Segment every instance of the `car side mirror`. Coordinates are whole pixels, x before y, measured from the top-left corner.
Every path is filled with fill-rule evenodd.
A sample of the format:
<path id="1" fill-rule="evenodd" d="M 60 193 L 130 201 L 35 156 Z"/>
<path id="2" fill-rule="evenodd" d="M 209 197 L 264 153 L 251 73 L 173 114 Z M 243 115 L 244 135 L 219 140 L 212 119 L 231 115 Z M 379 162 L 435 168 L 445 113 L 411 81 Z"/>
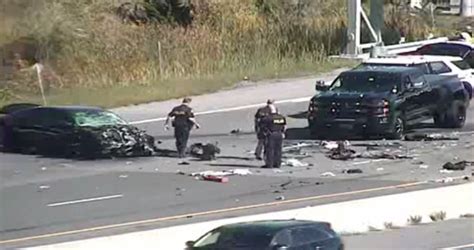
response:
<path id="1" fill-rule="evenodd" d="M 196 241 L 187 241 L 185 244 L 187 248 L 192 248 L 194 246 L 195 242 Z"/>
<path id="2" fill-rule="evenodd" d="M 330 87 L 325 84 L 325 81 L 322 80 L 318 80 L 316 83 L 315 87 L 316 91 L 327 91 L 329 88 Z"/>

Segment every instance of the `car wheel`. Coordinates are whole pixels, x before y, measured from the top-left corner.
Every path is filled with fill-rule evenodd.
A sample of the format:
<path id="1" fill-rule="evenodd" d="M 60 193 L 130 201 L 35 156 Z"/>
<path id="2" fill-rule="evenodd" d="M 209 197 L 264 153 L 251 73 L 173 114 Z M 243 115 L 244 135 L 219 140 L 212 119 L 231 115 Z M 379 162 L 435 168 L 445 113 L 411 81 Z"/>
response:
<path id="1" fill-rule="evenodd" d="M 466 108 L 464 104 L 460 101 L 456 100 L 455 101 L 454 100 L 446 113 L 446 127 L 451 128 L 461 128 L 464 126 L 466 119 Z"/>
<path id="2" fill-rule="evenodd" d="M 439 114 L 441 113 L 436 113 L 433 117 L 434 123 L 436 127 L 442 128 L 446 127 L 446 120 L 445 113 Z"/>
<path id="3" fill-rule="evenodd" d="M 392 126 L 392 131 L 389 135 L 389 138 L 392 139 L 398 140 L 403 138 L 405 131 L 405 122 L 402 116 L 400 115 L 396 115 Z"/>

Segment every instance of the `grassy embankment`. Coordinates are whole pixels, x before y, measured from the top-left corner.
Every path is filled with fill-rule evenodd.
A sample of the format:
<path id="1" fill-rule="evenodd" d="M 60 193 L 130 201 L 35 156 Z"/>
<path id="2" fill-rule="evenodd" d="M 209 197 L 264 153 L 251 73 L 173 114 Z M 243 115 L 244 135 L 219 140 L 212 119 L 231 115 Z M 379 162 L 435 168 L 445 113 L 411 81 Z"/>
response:
<path id="1" fill-rule="evenodd" d="M 328 55 L 340 53 L 343 46 L 346 21 L 345 0 L 314 0 L 284 1 L 262 0 L 192 0 L 196 7 L 192 26 L 186 29 L 175 25 L 166 24 L 137 26 L 123 23 L 115 16 L 114 9 L 122 0 L 2 0 L 0 11 L 0 47 L 28 36 L 38 47 L 46 68 L 43 75 L 49 104 L 85 104 L 109 107 L 140 103 L 209 92 L 232 86 L 246 76 L 251 80 L 307 75 L 353 65 L 353 62 L 326 59 Z M 41 102 L 36 75 L 33 70 L 26 69 L 15 73 L 0 85 L 0 105 L 13 102 Z M 386 36 L 393 36 L 402 25 L 411 39 L 424 36 L 429 30 L 421 18 L 402 14 L 387 7 Z M 300 2 L 299 7 L 285 2 Z"/>

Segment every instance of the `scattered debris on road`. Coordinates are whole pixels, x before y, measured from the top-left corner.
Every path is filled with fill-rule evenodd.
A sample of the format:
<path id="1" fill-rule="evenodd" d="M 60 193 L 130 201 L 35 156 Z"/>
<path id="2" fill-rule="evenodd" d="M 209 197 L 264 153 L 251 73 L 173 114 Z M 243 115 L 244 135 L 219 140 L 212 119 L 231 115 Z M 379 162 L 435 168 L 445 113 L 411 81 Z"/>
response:
<path id="1" fill-rule="evenodd" d="M 356 168 L 352 168 L 354 169 L 345 169 L 341 172 L 343 173 L 348 174 L 361 174 L 363 173 L 362 169 Z"/>
<path id="2" fill-rule="evenodd" d="M 216 154 L 220 154 L 221 150 L 220 149 L 217 145 L 217 143 L 215 144 L 209 143 L 205 144 L 201 143 L 196 143 L 191 145 L 189 150 L 191 155 L 192 156 L 204 161 L 215 160 L 216 158 Z"/>
<path id="3" fill-rule="evenodd" d="M 454 164 L 450 162 L 445 163 L 442 167 L 443 169 L 448 170 L 458 171 L 462 171 L 466 169 L 466 167 L 473 166 L 474 166 L 474 162 L 468 161 L 459 161 L 461 162 L 454 163 Z"/>
<path id="4" fill-rule="evenodd" d="M 48 185 L 42 185 L 38 187 L 38 192 L 40 192 L 50 189 L 50 186 Z"/>
<path id="5" fill-rule="evenodd" d="M 326 177 L 335 177 L 336 175 L 334 173 L 330 172 L 325 172 L 321 174 L 321 176 Z"/>
<path id="6" fill-rule="evenodd" d="M 217 182 L 221 183 L 225 183 L 229 182 L 229 181 L 228 177 L 222 176 L 206 175 L 205 175 L 201 177 L 203 180 Z"/>
<path id="7" fill-rule="evenodd" d="M 277 199 L 275 200 L 281 201 L 285 200 L 285 197 L 283 196 L 279 196 L 275 198 Z"/>
<path id="8" fill-rule="evenodd" d="M 427 169 L 430 167 L 428 165 L 422 164 L 418 166 L 420 167 L 418 168 L 423 169 Z"/>
<path id="9" fill-rule="evenodd" d="M 119 175 L 119 178 L 124 178 L 122 179 L 128 178 L 128 175 L 122 174 L 124 175 Z"/>
<path id="10" fill-rule="evenodd" d="M 284 166 L 295 167 L 306 167 L 311 166 L 313 165 L 305 162 L 302 162 L 296 159 L 292 158 L 290 159 L 288 159 L 284 162 L 283 163 Z"/>
<path id="11" fill-rule="evenodd" d="M 182 161 L 177 164 L 179 165 L 190 165 L 190 163 L 186 161 Z"/>
<path id="12" fill-rule="evenodd" d="M 455 172 L 452 170 L 442 169 L 438 172 L 445 174 L 449 174 Z"/>
<path id="13" fill-rule="evenodd" d="M 384 168 L 380 167 L 375 170 L 377 171 L 384 171 Z"/>
<path id="14" fill-rule="evenodd" d="M 241 129 L 237 128 L 239 129 L 235 129 L 231 130 L 231 132 L 229 133 L 234 134 L 240 134 L 242 132 Z"/>
<path id="15" fill-rule="evenodd" d="M 407 141 L 436 141 L 455 140 L 459 140 L 459 138 L 454 136 L 450 136 L 436 133 L 436 134 L 416 133 L 412 134 L 409 134 L 405 135 L 404 140 Z"/>
<path id="16" fill-rule="evenodd" d="M 367 150 L 378 150 L 382 148 L 402 148 L 403 146 L 404 145 L 399 142 L 393 142 L 389 141 L 389 142 L 384 141 L 382 142 L 364 143 L 360 143 L 352 144 L 352 146 L 357 147 L 366 147 Z"/>
<path id="17" fill-rule="evenodd" d="M 341 141 L 340 141 L 338 142 L 337 143 L 337 147 L 329 150 L 330 151 L 325 155 L 331 159 L 336 160 L 347 160 L 355 158 L 356 153 L 354 150 L 347 148 L 345 143 Z"/>
<path id="18" fill-rule="evenodd" d="M 355 150 L 348 148 L 346 143 L 342 142 L 338 142 L 338 147 L 329 150 L 326 154 L 327 157 L 334 160 L 341 160 L 345 161 L 357 158 L 374 159 L 389 159 L 393 160 L 398 159 L 412 159 L 413 157 L 406 154 L 403 154 L 398 151 L 389 151 L 385 150 L 371 151 L 366 151 L 358 154 Z"/>

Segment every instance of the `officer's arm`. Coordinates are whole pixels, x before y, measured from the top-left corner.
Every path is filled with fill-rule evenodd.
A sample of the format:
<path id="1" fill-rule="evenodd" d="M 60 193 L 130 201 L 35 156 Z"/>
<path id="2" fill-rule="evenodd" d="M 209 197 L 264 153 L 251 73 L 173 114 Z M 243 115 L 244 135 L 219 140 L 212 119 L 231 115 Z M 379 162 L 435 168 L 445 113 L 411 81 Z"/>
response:
<path id="1" fill-rule="evenodd" d="M 164 127 L 168 127 L 169 125 L 169 123 L 172 117 L 174 117 L 174 110 L 175 112 L 174 108 L 168 115 L 167 117 L 164 125 L 166 126 Z"/>
<path id="2" fill-rule="evenodd" d="M 194 114 L 192 110 L 190 110 L 188 114 L 188 120 L 192 122 L 197 129 L 201 128 L 200 127 L 199 122 L 198 124 L 195 118 Z"/>

